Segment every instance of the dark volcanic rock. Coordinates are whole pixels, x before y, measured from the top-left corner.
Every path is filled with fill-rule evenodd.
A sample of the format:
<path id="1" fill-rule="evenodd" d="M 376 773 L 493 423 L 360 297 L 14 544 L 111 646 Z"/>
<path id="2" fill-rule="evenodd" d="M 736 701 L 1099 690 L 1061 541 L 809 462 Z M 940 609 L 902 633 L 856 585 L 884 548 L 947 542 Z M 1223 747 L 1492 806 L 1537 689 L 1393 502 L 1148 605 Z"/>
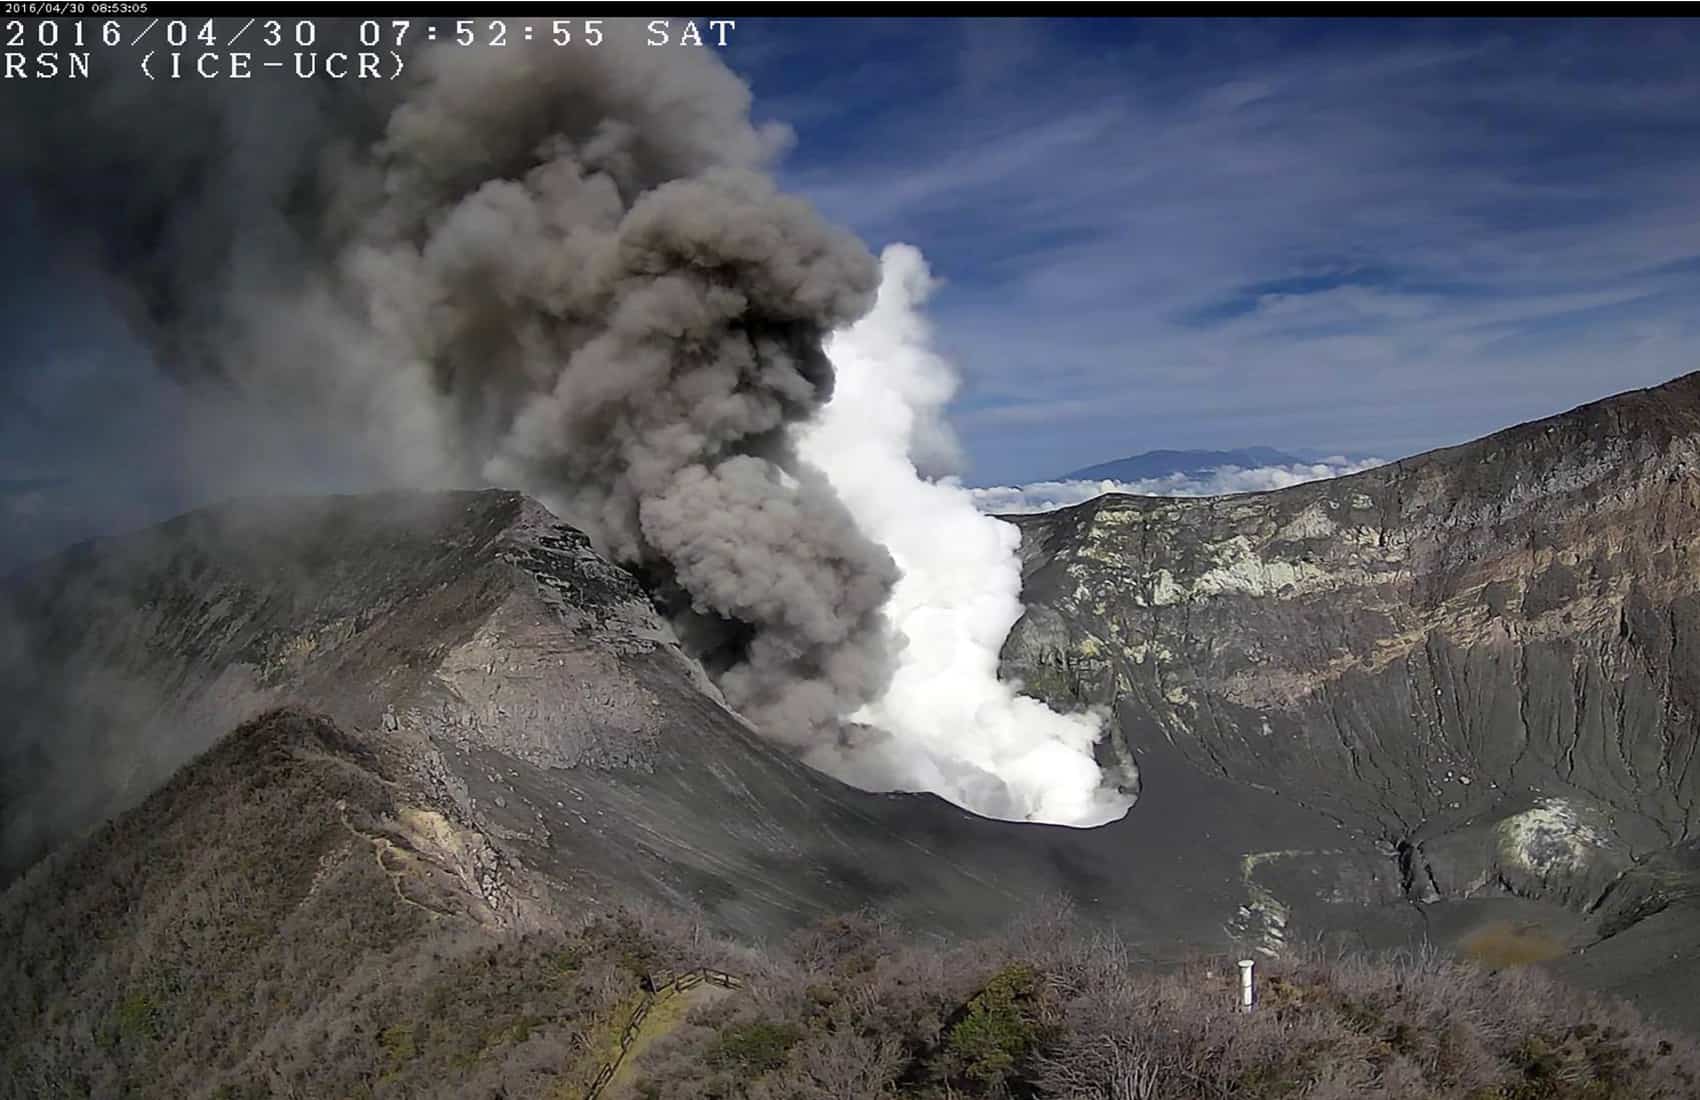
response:
<path id="1" fill-rule="evenodd" d="M 1700 374 L 1354 476 L 1263 494 L 1192 500 L 1108 496 L 1052 514 L 1022 517 L 1028 613 L 1005 644 L 1006 670 L 1051 698 L 1118 702 L 1122 723 L 1105 753 L 1135 758 L 1160 743 L 1200 770 L 1319 809 L 1340 823 L 1352 851 L 1380 851 L 1412 902 L 1502 895 L 1557 902 L 1593 916 L 1595 937 L 1624 935 L 1649 915 L 1692 895 L 1695 807 L 1700 781 Z M 1693 968 L 1700 925 L 1696 929 L 1678 961 Z"/>
<path id="2" fill-rule="evenodd" d="M 1113 918 L 1150 952 L 1217 945 L 1245 895 L 1241 854 L 1279 824 L 1318 838 L 1334 831 L 1321 817 L 1178 766 L 1146 800 L 1163 828 L 1083 831 L 985 821 L 930 796 L 865 794 L 812 771 L 746 727 L 672 638 L 634 578 L 597 556 L 582 535 L 516 493 L 490 492 L 300 499 L 237 504 L 192 515 L 141 535 L 85 547 L 13 580 L 6 592 L 16 647 L 8 671 L 14 697 L 30 701 L 7 734 L 7 827 L 35 843 L 53 840 L 143 796 L 173 769 L 257 710 L 285 703 L 317 710 L 370 751 L 415 795 L 407 828 L 465 866 L 465 880 L 495 921 L 523 924 L 552 908 L 579 911 L 641 898 L 694 908 L 720 928 L 758 936 L 873 903 L 923 928 L 956 933 L 994 928 L 1047 894 L 1065 894 Z"/>
<path id="3" fill-rule="evenodd" d="M 872 902 L 920 928 L 967 933 L 997 926 L 1044 894 L 1065 893 L 1155 957 L 1237 944 L 1272 952 L 1305 939 L 1387 946 L 1426 936 L 1453 943 L 1512 920 L 1575 952 L 1554 964 L 1688 1022 L 1696 940 L 1696 624 L 1700 378 L 1689 378 L 1362 475 L 1263 495 L 1185 501 L 1116 497 L 1020 520 L 1030 609 L 1005 646 L 1007 669 L 1046 697 L 1112 704 L 1117 718 L 1104 755 L 1139 772 L 1140 800 L 1126 820 L 1088 831 L 984 821 L 929 796 L 864 794 L 809 770 L 730 713 L 630 574 L 603 561 L 580 534 L 516 493 L 404 494 L 241 503 L 194 514 L 139 535 L 88 545 L 9 578 L 0 590 L 0 687 L 11 706 L 0 730 L 0 799 L 10 866 L 139 799 L 242 720 L 281 703 L 319 711 L 397 791 L 371 830 L 421 857 L 485 925 L 523 927 L 640 898 L 687 907 L 722 929 L 759 937 Z M 27 907 L 40 875 L 14 885 L 9 905 Z"/>

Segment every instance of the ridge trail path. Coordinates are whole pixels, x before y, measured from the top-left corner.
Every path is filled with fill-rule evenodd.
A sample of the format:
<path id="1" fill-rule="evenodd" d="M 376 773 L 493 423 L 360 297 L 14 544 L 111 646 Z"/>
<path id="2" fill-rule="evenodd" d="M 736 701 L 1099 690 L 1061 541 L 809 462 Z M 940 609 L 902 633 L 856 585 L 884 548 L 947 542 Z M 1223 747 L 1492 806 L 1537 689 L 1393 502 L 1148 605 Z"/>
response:
<path id="1" fill-rule="evenodd" d="M 595 1093 L 596 1100 L 638 1100 L 634 1085 L 639 1075 L 638 1065 L 648 1048 L 658 1039 L 674 1031 L 694 1009 L 730 995 L 734 991 L 713 981 L 703 980 L 683 990 L 676 990 L 655 1000 L 642 1021 L 635 1037 L 617 1064 L 613 1075 L 599 1092 Z"/>

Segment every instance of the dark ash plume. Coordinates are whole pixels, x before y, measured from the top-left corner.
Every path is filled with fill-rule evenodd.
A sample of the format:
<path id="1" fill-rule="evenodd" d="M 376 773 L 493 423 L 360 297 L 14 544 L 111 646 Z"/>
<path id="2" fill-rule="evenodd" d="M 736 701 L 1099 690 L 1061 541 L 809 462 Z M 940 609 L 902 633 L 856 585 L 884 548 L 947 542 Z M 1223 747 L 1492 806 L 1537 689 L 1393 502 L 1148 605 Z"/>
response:
<path id="1" fill-rule="evenodd" d="M 775 188 L 763 171 L 785 135 L 750 124 L 748 89 L 707 51 L 647 49 L 638 28 L 614 27 L 596 49 L 444 47 L 419 53 L 399 86 L 278 80 L 150 85 L 128 74 L 92 84 L 83 98 L 12 102 L 3 167 L 66 226 L 85 225 L 100 268 L 165 369 L 208 414 L 255 419 L 307 450 L 335 452 L 352 482 L 424 485 L 494 483 L 527 490 L 588 531 L 614 556 L 643 568 L 701 619 L 738 624 L 722 681 L 735 706 L 777 736 L 806 742 L 876 695 L 888 674 L 881 610 L 897 573 L 887 553 L 861 535 L 822 477 L 792 455 L 785 431 L 825 403 L 833 380 L 821 339 L 870 307 L 878 270 L 863 246 Z M 293 488 L 284 465 L 244 470 L 239 447 L 203 447 L 208 496 L 232 484 Z"/>

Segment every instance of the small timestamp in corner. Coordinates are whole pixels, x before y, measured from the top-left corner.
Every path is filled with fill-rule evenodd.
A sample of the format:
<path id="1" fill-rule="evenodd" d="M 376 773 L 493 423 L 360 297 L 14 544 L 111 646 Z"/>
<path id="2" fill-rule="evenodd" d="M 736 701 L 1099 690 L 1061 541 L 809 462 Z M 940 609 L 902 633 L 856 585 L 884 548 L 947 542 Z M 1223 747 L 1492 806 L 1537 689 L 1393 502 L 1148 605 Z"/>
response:
<path id="1" fill-rule="evenodd" d="M 11 16 L 61 17 L 115 15 L 147 15 L 153 7 L 151 3 L 140 0 L 124 0 L 120 3 L 113 0 L 97 0 L 93 2 L 53 2 L 49 0 L 4 0 L 0 5 L 0 14 Z"/>
<path id="2" fill-rule="evenodd" d="M 169 3 L 52 3 L 47 0 L 0 0 L 0 80 L 88 80 L 101 59 L 132 67 L 148 80 L 245 79 L 264 75 L 363 80 L 400 78 L 418 50 L 533 48 L 595 49 L 616 38 L 646 47 L 726 48 L 739 24 L 733 19 L 639 19 L 339 18 L 177 17 Z"/>

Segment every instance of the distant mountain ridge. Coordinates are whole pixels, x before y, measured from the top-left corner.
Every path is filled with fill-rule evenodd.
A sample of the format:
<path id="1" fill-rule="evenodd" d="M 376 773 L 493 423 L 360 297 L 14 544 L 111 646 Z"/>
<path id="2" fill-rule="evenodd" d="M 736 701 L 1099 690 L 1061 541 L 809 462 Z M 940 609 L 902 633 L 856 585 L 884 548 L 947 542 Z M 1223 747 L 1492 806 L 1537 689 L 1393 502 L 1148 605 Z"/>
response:
<path id="1" fill-rule="evenodd" d="M 1269 447 L 1254 446 L 1230 450 L 1153 450 L 1079 469 L 1064 475 L 1057 480 L 1112 480 L 1128 482 L 1179 475 L 1190 477 L 1200 476 L 1227 465 L 1245 469 L 1269 466 L 1285 466 L 1305 463 L 1311 460 Z"/>

